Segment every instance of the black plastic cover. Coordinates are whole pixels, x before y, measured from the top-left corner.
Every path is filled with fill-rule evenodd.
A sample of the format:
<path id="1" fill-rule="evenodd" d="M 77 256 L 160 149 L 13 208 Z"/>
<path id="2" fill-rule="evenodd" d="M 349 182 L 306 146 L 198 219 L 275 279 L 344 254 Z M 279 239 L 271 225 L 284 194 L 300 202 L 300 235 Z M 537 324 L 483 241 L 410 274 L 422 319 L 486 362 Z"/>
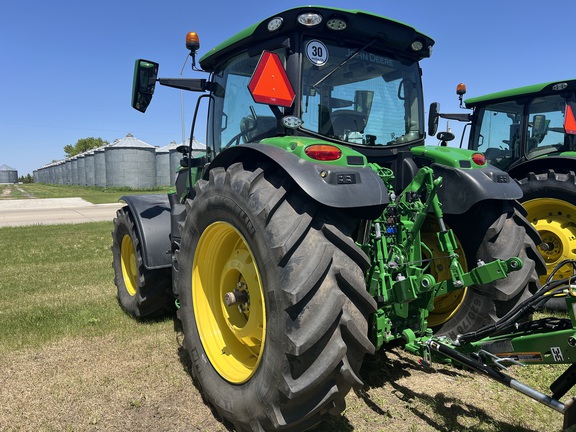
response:
<path id="1" fill-rule="evenodd" d="M 142 254 L 145 268 L 149 270 L 171 267 L 172 263 L 170 235 L 170 206 L 167 194 L 152 194 L 150 195 L 134 195 L 121 197 L 120 200 L 126 202 L 132 214 L 136 227 L 138 237 L 141 242 Z"/>

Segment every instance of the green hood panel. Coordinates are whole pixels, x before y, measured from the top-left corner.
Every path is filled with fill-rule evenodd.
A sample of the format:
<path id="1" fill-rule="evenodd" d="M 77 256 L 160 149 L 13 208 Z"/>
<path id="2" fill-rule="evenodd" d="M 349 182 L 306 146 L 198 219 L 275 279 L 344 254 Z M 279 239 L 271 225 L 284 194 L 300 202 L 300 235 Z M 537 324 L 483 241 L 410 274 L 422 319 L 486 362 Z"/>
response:
<path id="1" fill-rule="evenodd" d="M 449 147 L 429 146 L 419 146 L 411 148 L 411 150 L 414 155 L 430 159 L 439 164 L 455 168 L 468 169 L 483 168 L 487 166 L 486 161 L 483 165 L 479 165 L 472 160 L 472 155 L 479 153 L 478 151 Z"/>

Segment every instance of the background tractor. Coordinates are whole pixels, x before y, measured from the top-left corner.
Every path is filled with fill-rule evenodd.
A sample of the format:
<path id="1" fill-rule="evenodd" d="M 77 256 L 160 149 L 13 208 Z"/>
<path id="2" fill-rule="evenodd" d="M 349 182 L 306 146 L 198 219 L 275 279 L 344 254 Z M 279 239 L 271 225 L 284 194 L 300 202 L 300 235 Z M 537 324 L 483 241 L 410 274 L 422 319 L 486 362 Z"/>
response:
<path id="1" fill-rule="evenodd" d="M 173 192 L 166 195 L 126 196 L 114 222 L 112 253 L 119 303 L 128 313 L 143 319 L 176 308 L 176 320 L 183 333 L 183 347 L 191 361 L 191 373 L 207 401 L 239 431 L 308 430 L 318 424 L 324 415 L 341 413 L 349 388 L 363 384 L 358 372 L 364 357 L 397 340 L 428 363 L 437 356 L 463 363 L 509 385 L 516 383 L 497 370 L 514 355 L 517 333 L 497 343 L 489 339 L 494 332 L 525 331 L 519 324 L 561 286 L 539 288 L 539 274 L 546 270 L 534 243 L 541 242 L 516 201 L 523 193 L 506 172 L 487 164 L 483 153 L 445 147 L 425 147 L 424 116 L 420 61 L 429 56 L 434 40 L 406 25 L 371 13 L 309 6 L 285 10 L 252 26 L 218 45 L 198 60 L 206 78 L 158 78 L 158 63 L 142 59 L 136 60 L 132 106 L 144 113 L 157 84 L 200 93 L 190 133 L 192 138 L 201 106 L 206 108 L 206 155 L 192 158 L 191 147 L 181 146 L 182 158 Z M 549 356 L 548 335 L 538 336 L 530 343 L 541 363 L 572 363 L 576 353 L 564 337 L 557 345 L 563 356 Z M 553 399 L 532 390 L 527 394 L 563 413 L 570 409 L 557 400 L 572 386 L 562 386 Z M 196 71 L 197 35 L 189 33 L 186 44 Z M 570 320 L 561 330 L 575 332 Z"/>
<path id="2" fill-rule="evenodd" d="M 461 148 L 464 136 L 468 136 L 468 148 L 485 154 L 489 163 L 507 172 L 518 181 L 524 195 L 520 199 L 528 214 L 527 218 L 538 231 L 542 239 L 539 249 L 546 262 L 547 274 L 542 276 L 543 283 L 560 261 L 576 258 L 576 79 L 527 86 L 464 100 L 466 108 L 472 109 L 472 114 L 439 114 L 445 118 L 469 122 L 469 134 L 462 134 Z M 555 274 L 558 279 L 572 275 L 571 268 L 565 267 Z M 467 89 L 461 83 L 457 90 L 461 100 Z M 433 121 L 434 113 L 439 111 L 435 105 L 431 110 Z M 430 133 L 435 134 L 434 123 L 432 120 Z M 565 307 L 564 301 L 550 303 Z"/>

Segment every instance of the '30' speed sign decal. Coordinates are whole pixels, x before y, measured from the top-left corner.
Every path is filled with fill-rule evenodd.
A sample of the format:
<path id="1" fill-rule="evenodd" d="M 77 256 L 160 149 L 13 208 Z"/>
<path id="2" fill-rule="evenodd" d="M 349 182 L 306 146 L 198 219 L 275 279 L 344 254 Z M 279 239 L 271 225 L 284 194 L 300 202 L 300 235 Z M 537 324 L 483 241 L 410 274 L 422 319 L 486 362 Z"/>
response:
<path id="1" fill-rule="evenodd" d="M 329 53 L 327 47 L 321 42 L 317 40 L 312 40 L 306 44 L 306 53 L 307 57 L 314 65 L 319 66 L 325 65 L 329 57 Z"/>

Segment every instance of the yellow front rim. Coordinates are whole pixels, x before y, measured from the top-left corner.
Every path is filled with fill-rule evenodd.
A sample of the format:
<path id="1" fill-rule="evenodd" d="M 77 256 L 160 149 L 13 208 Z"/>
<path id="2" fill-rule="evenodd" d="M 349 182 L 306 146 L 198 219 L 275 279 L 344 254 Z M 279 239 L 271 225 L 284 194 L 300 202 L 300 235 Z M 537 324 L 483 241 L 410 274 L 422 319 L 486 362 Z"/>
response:
<path id="1" fill-rule="evenodd" d="M 266 311 L 262 285 L 257 266 L 251 251 L 244 237 L 230 224 L 223 222 L 216 222 L 207 227 L 201 236 L 195 253 L 192 274 L 192 295 L 195 320 L 204 349 L 212 365 L 223 378 L 232 383 L 239 384 L 248 381 L 255 372 L 261 359 L 265 341 L 266 327 Z M 236 292 L 237 303 L 226 306 L 225 296 Z"/>
<path id="2" fill-rule="evenodd" d="M 439 230 L 438 222 L 432 218 L 428 218 L 423 228 L 421 238 L 424 243 L 430 250 L 423 249 L 423 259 L 428 259 L 432 257 L 442 257 L 431 262 L 429 271 L 438 282 L 451 278 L 449 258 L 445 257 L 446 253 L 441 251 L 439 242 L 436 235 Z M 466 296 L 468 287 L 466 287 L 438 297 L 434 299 L 434 310 L 430 312 L 428 319 L 429 326 L 434 327 L 441 325 L 451 319 L 461 306 Z M 467 263 L 462 246 L 457 238 L 459 259 L 458 260 L 464 271 L 468 271 Z"/>
<path id="3" fill-rule="evenodd" d="M 573 259 L 576 254 L 576 206 L 565 201 L 553 198 L 539 198 L 524 202 L 523 205 L 528 213 L 527 219 L 532 223 L 539 233 L 542 240 L 542 244 L 538 248 L 545 261 L 547 269 L 547 274 L 540 277 L 543 284 L 547 277 L 560 261 L 568 259 Z M 571 266 L 563 266 L 556 274 L 555 280 L 568 277 L 572 275 L 573 271 Z"/>
<path id="4" fill-rule="evenodd" d="M 121 247 L 121 264 L 124 283 L 127 291 L 130 296 L 135 296 L 137 291 L 137 272 L 138 272 L 134 247 L 131 237 L 127 234 L 122 238 Z"/>

